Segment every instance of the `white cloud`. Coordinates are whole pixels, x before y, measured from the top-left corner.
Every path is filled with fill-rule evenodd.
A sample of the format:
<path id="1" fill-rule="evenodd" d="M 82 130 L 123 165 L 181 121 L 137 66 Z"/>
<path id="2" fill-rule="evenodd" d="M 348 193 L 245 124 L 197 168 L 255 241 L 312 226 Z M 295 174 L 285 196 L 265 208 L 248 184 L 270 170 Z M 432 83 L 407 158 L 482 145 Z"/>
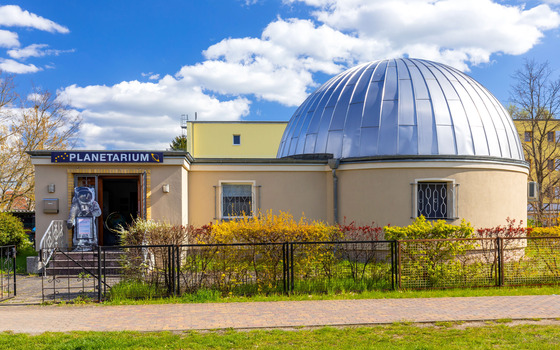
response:
<path id="1" fill-rule="evenodd" d="M 57 56 L 63 53 L 72 52 L 75 50 L 60 50 L 48 49 L 48 44 L 33 44 L 21 49 L 11 49 L 7 51 L 9 56 L 15 59 L 25 59 L 29 57 L 40 57 L 52 55 Z"/>
<path id="2" fill-rule="evenodd" d="M 99 85 L 83 87 L 72 85 L 60 91 L 60 98 L 69 101 L 72 106 L 81 110 L 84 123 L 81 129 L 81 136 L 86 148 L 156 149 L 166 148 L 171 139 L 180 133 L 179 115 L 187 113 L 198 112 L 199 120 L 237 120 L 249 112 L 250 100 L 240 97 L 222 100 L 204 93 L 200 87 L 190 84 L 183 79 L 179 80 L 168 75 L 155 83 L 134 81 L 121 83 L 111 86 L 103 86 Z"/>
<path id="3" fill-rule="evenodd" d="M 42 69 L 32 64 L 25 64 L 9 59 L 4 59 L 0 58 L 0 70 L 9 73 L 23 74 L 30 73 L 34 73 L 38 71 L 43 70 Z"/>
<path id="4" fill-rule="evenodd" d="M 17 33 L 15 33 L 8 31 L 4 30 L 0 30 L 0 47 L 19 47 L 20 44 L 19 41 Z"/>
<path id="5" fill-rule="evenodd" d="M 64 33 L 69 33 L 69 29 L 52 21 L 37 15 L 21 9 L 18 5 L 7 5 L 5 6 L 0 6 L 0 26 L 6 26 L 10 27 L 14 26 L 35 28 L 36 29 L 53 33 L 55 32 Z"/>
<path id="6" fill-rule="evenodd" d="M 509 6 L 487 0 L 380 0 L 376 1 L 360 0 L 288 0 L 289 3 L 302 2 L 315 8 L 313 14 L 318 21 L 338 31 L 349 33 L 366 43 L 373 39 L 386 44 L 381 56 L 370 57 L 370 59 L 407 55 L 435 60 L 450 64 L 464 70 L 468 69 L 468 65 L 488 62 L 491 54 L 500 53 L 519 55 L 526 52 L 537 44 L 547 30 L 560 27 L 560 15 L 547 5 L 541 5 L 528 9 L 521 7 Z"/>

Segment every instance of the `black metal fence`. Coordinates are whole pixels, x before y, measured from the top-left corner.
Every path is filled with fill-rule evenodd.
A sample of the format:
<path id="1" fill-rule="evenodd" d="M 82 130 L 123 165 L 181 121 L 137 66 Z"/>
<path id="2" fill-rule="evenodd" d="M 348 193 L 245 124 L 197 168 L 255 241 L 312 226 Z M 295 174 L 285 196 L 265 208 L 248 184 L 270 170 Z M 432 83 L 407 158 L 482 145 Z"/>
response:
<path id="1" fill-rule="evenodd" d="M 16 296 L 16 259 L 16 247 L 12 245 L 10 246 L 0 246 L 0 301 L 8 299 Z"/>
<path id="2" fill-rule="evenodd" d="M 362 241 L 328 242 L 293 242 L 283 243 L 164 245 L 98 247 L 97 251 L 82 254 L 89 262 L 66 262 L 67 267 L 81 265 L 71 274 L 47 266 L 43 275 L 53 285 L 48 294 L 60 298 L 64 295 L 82 294 L 100 300 L 118 295 L 130 298 L 161 297 L 211 290 L 226 295 L 246 295 L 280 293 L 323 293 L 347 291 L 386 290 L 403 288 L 410 289 L 539 285 L 560 283 L 560 237 L 515 237 L 440 240 Z M 64 278 L 75 281 L 59 283 Z"/>

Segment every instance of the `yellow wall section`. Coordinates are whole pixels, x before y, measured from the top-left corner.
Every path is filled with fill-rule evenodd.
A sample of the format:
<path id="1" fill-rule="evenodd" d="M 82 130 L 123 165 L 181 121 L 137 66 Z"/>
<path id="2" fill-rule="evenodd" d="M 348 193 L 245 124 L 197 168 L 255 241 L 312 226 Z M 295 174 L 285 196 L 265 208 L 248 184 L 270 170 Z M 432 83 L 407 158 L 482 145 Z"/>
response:
<path id="1" fill-rule="evenodd" d="M 195 158 L 275 158 L 287 122 L 188 122 L 187 126 L 188 152 Z M 240 135 L 241 145 L 233 145 L 233 135 Z"/>

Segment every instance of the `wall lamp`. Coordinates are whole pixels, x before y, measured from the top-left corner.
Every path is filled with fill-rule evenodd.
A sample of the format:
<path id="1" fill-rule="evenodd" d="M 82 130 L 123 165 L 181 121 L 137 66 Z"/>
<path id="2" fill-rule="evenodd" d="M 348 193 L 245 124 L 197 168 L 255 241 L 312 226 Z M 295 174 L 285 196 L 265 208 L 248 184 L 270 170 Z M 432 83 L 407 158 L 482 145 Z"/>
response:
<path id="1" fill-rule="evenodd" d="M 170 191 L 170 185 L 168 184 L 163 184 L 162 189 L 163 193 L 169 193 Z"/>
<path id="2" fill-rule="evenodd" d="M 50 193 L 54 193 L 55 191 L 55 184 L 48 184 L 47 189 L 49 194 Z"/>

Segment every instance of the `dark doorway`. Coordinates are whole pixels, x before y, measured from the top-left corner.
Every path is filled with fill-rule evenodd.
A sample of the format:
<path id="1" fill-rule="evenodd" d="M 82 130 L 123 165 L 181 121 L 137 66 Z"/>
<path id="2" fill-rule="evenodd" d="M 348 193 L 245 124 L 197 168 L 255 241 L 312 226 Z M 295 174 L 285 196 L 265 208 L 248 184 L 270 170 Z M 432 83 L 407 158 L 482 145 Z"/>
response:
<path id="1" fill-rule="evenodd" d="M 126 228 L 136 218 L 142 214 L 139 211 L 139 177 L 105 177 L 99 176 L 99 192 L 102 194 L 100 204 L 102 211 L 101 221 L 99 225 L 99 241 L 101 245 L 108 246 L 118 245 L 121 241 L 117 231 L 121 225 Z"/>

